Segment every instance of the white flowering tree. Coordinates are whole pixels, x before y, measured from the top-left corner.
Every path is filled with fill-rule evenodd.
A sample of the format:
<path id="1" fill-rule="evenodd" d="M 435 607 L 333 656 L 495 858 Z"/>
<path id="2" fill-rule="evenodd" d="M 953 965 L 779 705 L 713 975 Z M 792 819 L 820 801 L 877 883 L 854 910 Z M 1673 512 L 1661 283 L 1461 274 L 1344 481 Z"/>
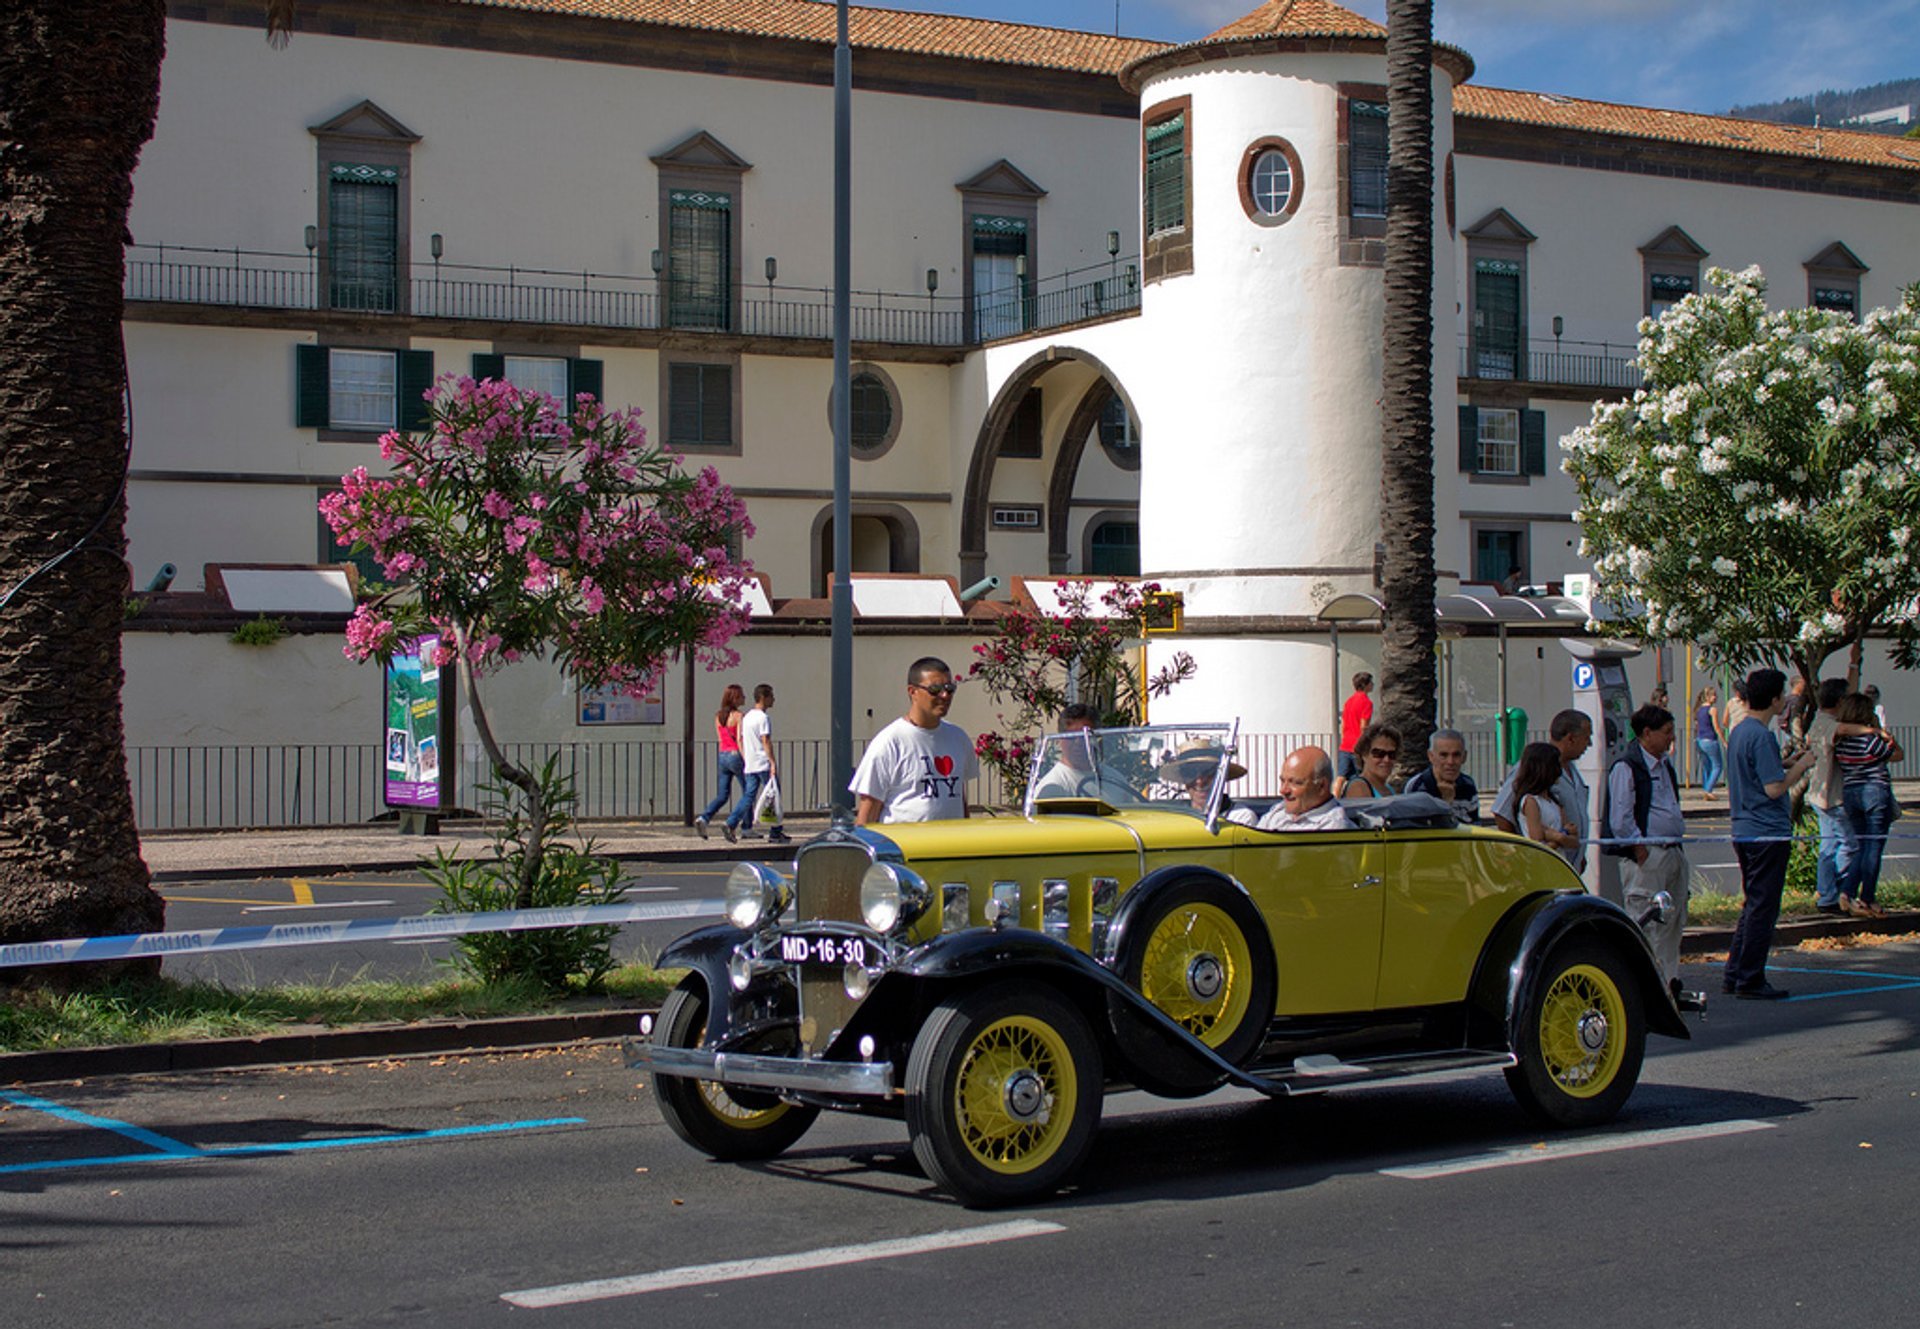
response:
<path id="1" fill-rule="evenodd" d="M 1811 681 L 1830 654 L 1850 646 L 1856 675 L 1861 643 L 1871 629 L 1888 629 L 1912 647 L 1911 611 L 1920 585 L 1920 354 L 1920 287 L 1908 289 L 1900 305 L 1853 320 L 1841 313 L 1810 309 L 1768 310 L 1759 268 L 1708 271 L 1713 293 L 1691 295 L 1657 320 L 1642 320 L 1638 352 L 1646 384 L 1627 401 L 1596 403 L 1591 422 L 1563 438 L 1564 468 L 1579 488 L 1583 554 L 1595 567 L 1597 593 L 1617 604 L 1643 607 L 1635 629 L 1648 640 L 1690 640 L 1721 663 L 1784 660 Z"/>

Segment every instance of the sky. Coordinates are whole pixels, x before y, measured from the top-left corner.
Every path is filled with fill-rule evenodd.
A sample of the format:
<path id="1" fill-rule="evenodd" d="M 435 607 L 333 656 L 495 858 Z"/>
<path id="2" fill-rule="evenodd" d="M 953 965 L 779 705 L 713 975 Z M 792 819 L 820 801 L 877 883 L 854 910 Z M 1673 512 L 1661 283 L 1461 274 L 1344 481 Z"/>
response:
<path id="1" fill-rule="evenodd" d="M 1920 0 L 1532 0 L 1435 0 L 1436 37 L 1468 51 L 1477 64 L 1477 84 L 1716 114 L 1738 105 L 1920 76 Z M 1257 7 L 1261 0 L 868 0 L 885 6 L 1112 33 L 1117 23 L 1121 34 L 1177 43 L 1198 39 Z M 1386 0 L 1341 0 L 1347 8 L 1383 22 Z"/>

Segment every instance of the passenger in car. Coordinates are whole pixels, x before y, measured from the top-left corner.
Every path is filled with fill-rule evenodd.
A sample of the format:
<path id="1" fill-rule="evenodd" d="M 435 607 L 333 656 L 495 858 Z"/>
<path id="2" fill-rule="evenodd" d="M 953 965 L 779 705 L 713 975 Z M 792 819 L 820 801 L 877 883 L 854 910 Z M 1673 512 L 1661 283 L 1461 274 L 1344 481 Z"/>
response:
<path id="1" fill-rule="evenodd" d="M 1336 781 L 1332 787 L 1334 796 L 1346 799 L 1368 799 L 1388 796 L 1396 792 L 1390 782 L 1403 740 L 1397 728 L 1384 722 L 1377 722 L 1367 726 L 1358 737 L 1355 755 L 1359 762 L 1359 772 L 1343 781 Z"/>
<path id="2" fill-rule="evenodd" d="M 1100 798 L 1112 803 L 1123 805 L 1138 801 L 1140 796 L 1123 775 L 1106 764 L 1096 761 L 1094 743 L 1073 741 L 1057 744 L 1059 759 L 1041 776 L 1034 789 L 1034 799 L 1067 798 Z M 1063 735 L 1091 731 L 1096 725 L 1097 716 L 1093 708 L 1085 703 L 1071 703 L 1060 714 L 1058 733 Z"/>
<path id="3" fill-rule="evenodd" d="M 1404 792 L 1431 794 L 1450 804 L 1457 819 L 1466 824 L 1478 823 L 1479 817 L 1479 793 L 1473 780 L 1463 770 L 1466 753 L 1464 736 L 1456 729 L 1440 728 L 1433 731 L 1428 748 L 1429 767 L 1417 773 L 1407 781 Z"/>
<path id="4" fill-rule="evenodd" d="M 1323 749 L 1313 746 L 1303 746 L 1288 754 L 1283 763 L 1280 778 L 1281 800 L 1258 821 L 1257 829 L 1272 831 L 1338 830 L 1352 828 L 1345 810 L 1332 796 L 1334 772 L 1332 761 Z"/>
<path id="5" fill-rule="evenodd" d="M 1205 812 L 1216 773 L 1220 768 L 1222 749 L 1204 739 L 1194 739 L 1182 744 L 1160 767 L 1151 795 L 1166 801 L 1185 801 L 1196 811 Z M 1249 814 L 1234 815 L 1232 800 L 1223 792 L 1220 805 L 1223 818 L 1251 825 Z M 1230 760 L 1226 764 L 1225 779 L 1230 782 L 1246 775 L 1246 767 Z"/>

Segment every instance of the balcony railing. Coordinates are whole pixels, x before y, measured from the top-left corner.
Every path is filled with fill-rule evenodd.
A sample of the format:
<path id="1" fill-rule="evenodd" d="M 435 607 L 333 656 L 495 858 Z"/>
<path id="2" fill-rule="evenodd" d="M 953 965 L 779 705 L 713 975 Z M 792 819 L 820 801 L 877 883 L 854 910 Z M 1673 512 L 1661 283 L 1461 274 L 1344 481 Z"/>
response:
<path id="1" fill-rule="evenodd" d="M 357 274 L 352 282 L 326 282 L 313 255 L 168 245 L 131 245 L 126 251 L 125 298 L 130 301 L 289 310 L 329 310 L 458 320 L 629 329 L 673 329 L 823 341 L 832 337 L 832 299 L 830 290 L 743 283 L 716 319 L 708 302 L 697 324 L 671 319 L 661 277 L 442 263 L 416 266 L 387 283 Z M 980 296 L 972 320 L 965 297 L 862 290 L 852 292 L 852 339 L 859 342 L 958 347 L 1139 309 L 1135 264 L 1118 258 L 1112 262 L 1028 281 L 1026 291 Z"/>
<path id="2" fill-rule="evenodd" d="M 1630 390 L 1641 386 L 1642 376 L 1634 362 L 1637 340 L 1620 343 L 1583 341 L 1571 339 L 1534 339 L 1522 349 L 1475 343 L 1470 334 L 1459 334 L 1459 373 L 1462 378 L 1521 381 L 1544 384 Z"/>

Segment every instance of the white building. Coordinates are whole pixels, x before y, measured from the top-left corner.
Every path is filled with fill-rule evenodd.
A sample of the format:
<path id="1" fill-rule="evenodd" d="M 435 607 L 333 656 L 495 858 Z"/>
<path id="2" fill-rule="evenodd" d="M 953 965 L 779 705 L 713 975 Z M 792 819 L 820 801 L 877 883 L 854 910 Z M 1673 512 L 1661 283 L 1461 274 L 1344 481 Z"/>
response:
<path id="1" fill-rule="evenodd" d="M 305 0 L 288 49 L 263 44 L 257 3 L 172 3 L 158 129 L 136 174 L 126 327 L 135 411 L 129 554 L 137 583 L 170 561 L 191 590 L 204 564 L 302 564 L 344 558 L 321 530 L 314 502 L 349 467 L 379 467 L 374 443 L 436 374 L 472 372 L 634 404 L 694 462 L 711 461 L 747 500 L 758 531 L 745 552 L 770 579 L 776 624 L 805 618 L 828 578 L 832 6 L 796 0 Z M 1375 585 L 1384 188 L 1384 30 L 1324 0 L 1275 0 L 1210 38 L 1183 46 L 930 14 L 853 11 L 854 571 L 952 575 L 1143 572 L 1187 593 L 1185 647 L 1202 654 L 1212 700 L 1232 696 L 1249 728 L 1280 733 L 1324 728 L 1330 663 L 1315 613 L 1335 595 Z M 1920 276 L 1920 145 L 1870 134 L 1749 122 L 1477 86 L 1465 52 L 1436 51 L 1436 493 L 1442 585 L 1556 581 L 1583 568 L 1555 443 L 1602 395 L 1631 389 L 1635 321 L 1701 286 L 1706 266 L 1761 264 L 1777 301 L 1867 309 Z M 789 706 L 790 725 L 824 732 L 823 706 Z"/>

